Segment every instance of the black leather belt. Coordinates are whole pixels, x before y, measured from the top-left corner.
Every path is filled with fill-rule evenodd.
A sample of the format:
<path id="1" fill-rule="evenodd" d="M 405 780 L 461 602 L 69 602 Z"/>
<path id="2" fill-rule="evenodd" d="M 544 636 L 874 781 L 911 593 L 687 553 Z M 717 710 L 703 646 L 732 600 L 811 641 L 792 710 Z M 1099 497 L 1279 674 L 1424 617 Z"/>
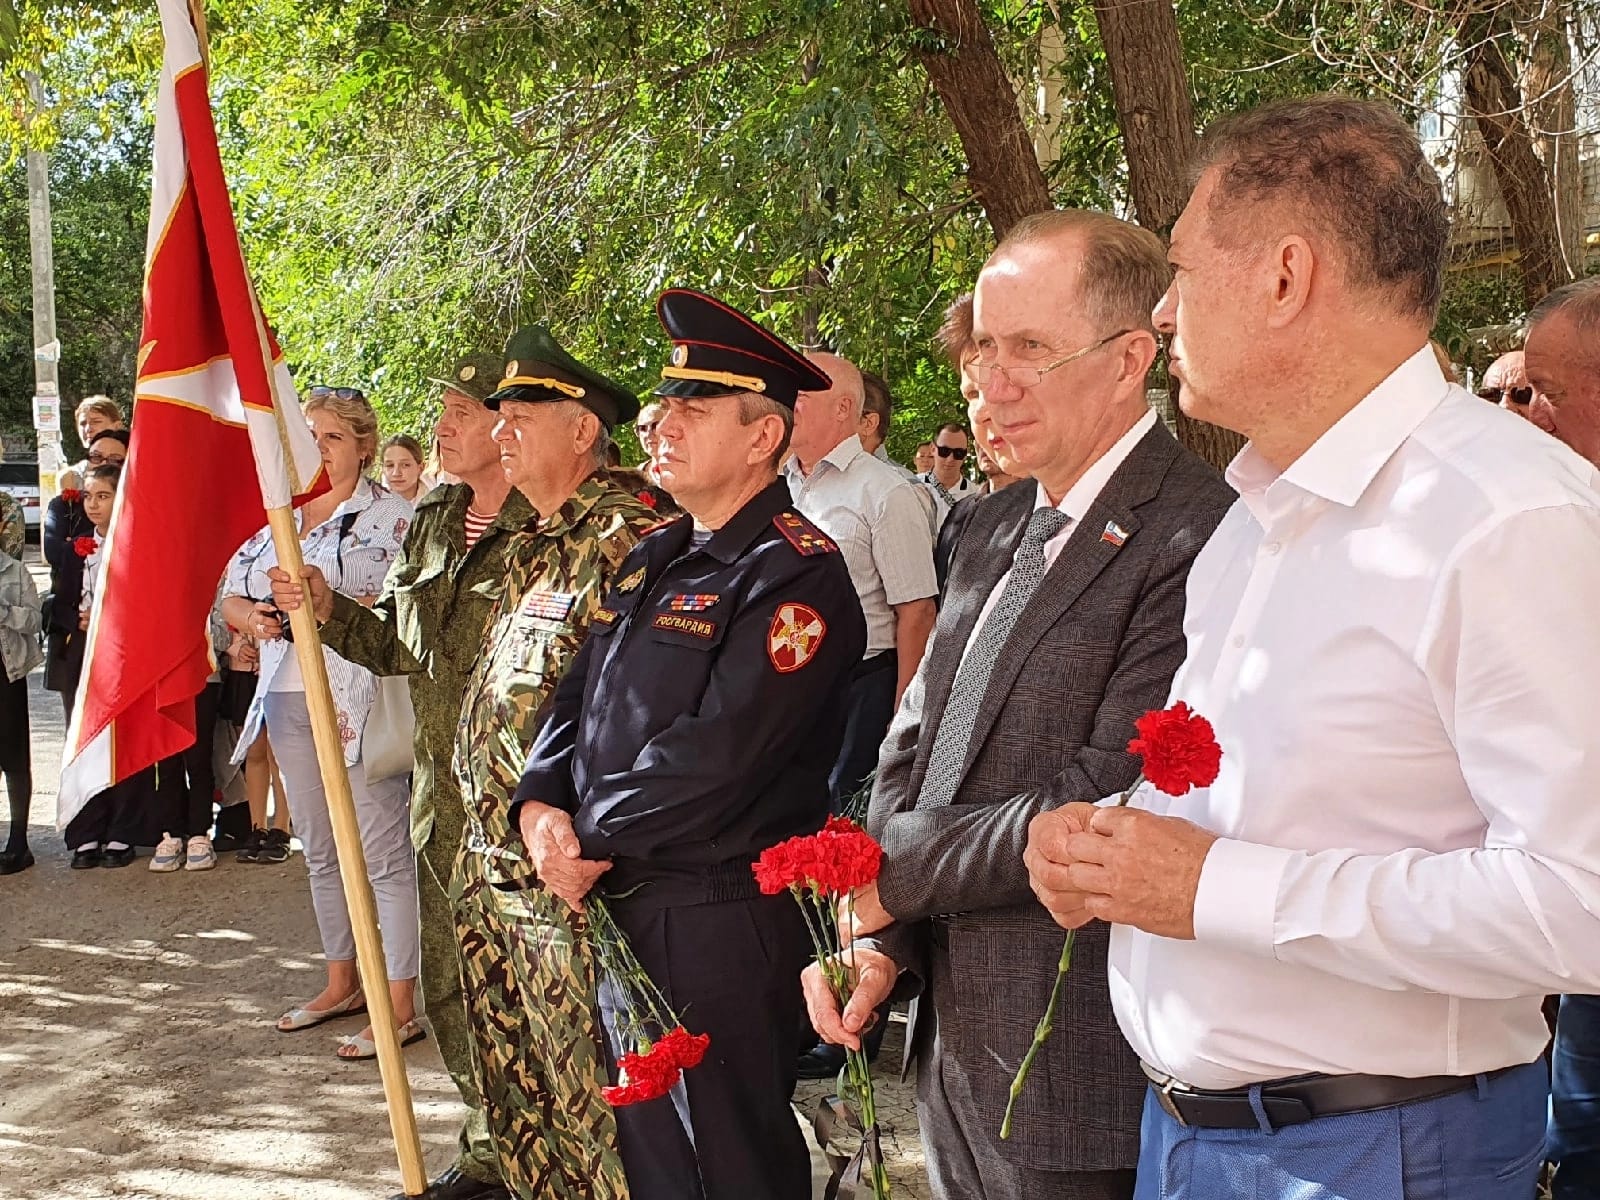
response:
<path id="1" fill-rule="evenodd" d="M 1308 1074 L 1261 1083 L 1259 1100 L 1268 1125 L 1273 1128 L 1299 1124 L 1321 1117 L 1386 1108 L 1440 1098 L 1473 1087 L 1478 1076 L 1441 1076 L 1410 1078 L 1359 1075 Z M 1257 1129 L 1261 1124 L 1250 1099 L 1252 1087 L 1223 1090 L 1204 1090 L 1189 1087 L 1141 1062 L 1161 1108 L 1182 1126 L 1227 1129 Z M 1485 1074 L 1488 1080 L 1514 1067 Z"/>
<path id="2" fill-rule="evenodd" d="M 851 671 L 849 679 L 853 682 L 861 679 L 878 671 L 897 667 L 897 652 L 891 649 L 879 652 L 859 662 Z"/>

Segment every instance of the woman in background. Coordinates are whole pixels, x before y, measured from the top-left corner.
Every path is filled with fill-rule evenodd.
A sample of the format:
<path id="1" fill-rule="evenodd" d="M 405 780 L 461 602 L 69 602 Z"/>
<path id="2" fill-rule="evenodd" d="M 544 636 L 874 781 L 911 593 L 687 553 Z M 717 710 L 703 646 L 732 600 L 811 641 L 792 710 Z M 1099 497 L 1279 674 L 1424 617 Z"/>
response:
<path id="1" fill-rule="evenodd" d="M 430 485 L 423 479 L 424 461 L 422 449 L 417 440 L 405 434 L 396 434 L 383 443 L 381 457 L 383 481 L 389 489 L 413 505 L 430 490 Z"/>
<path id="2" fill-rule="evenodd" d="M 295 831 L 302 844 L 328 974 L 323 991 L 284 1013 L 275 1026 L 281 1033 L 302 1030 L 366 1009 L 327 802 L 318 765 L 299 661 L 275 617 L 266 570 L 278 564 L 269 529 L 263 529 L 242 546 L 229 568 L 222 611 L 228 623 L 260 642 L 260 677 L 235 757 L 239 760 L 265 725 L 281 772 Z M 411 518 L 410 504 L 364 477 L 377 450 L 377 417 L 362 393 L 351 388 L 313 388 L 305 405 L 331 488 L 297 510 L 304 561 L 321 569 L 332 587 L 363 603 L 373 603 L 399 550 Z M 382 933 L 394 1012 L 403 1045 L 426 1036 L 416 1017 L 415 986 L 420 957 L 416 864 L 409 837 L 409 783 L 404 776 L 368 781 L 361 746 L 378 687 L 373 674 L 324 649 L 357 819 Z M 369 1058 L 377 1054 L 368 1028 L 339 1047 L 340 1058 Z"/>

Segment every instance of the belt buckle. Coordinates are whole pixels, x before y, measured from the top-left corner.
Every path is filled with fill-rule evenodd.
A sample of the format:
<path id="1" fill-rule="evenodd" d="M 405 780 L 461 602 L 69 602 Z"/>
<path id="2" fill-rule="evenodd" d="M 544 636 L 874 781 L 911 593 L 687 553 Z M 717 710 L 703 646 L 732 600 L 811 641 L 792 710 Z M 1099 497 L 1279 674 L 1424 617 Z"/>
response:
<path id="1" fill-rule="evenodd" d="M 1188 1123 L 1173 1098 L 1173 1090 L 1179 1085 L 1179 1081 L 1170 1075 L 1161 1075 L 1158 1079 L 1155 1073 L 1147 1070 L 1158 1104 L 1162 1110 L 1182 1127 L 1188 1127 Z"/>

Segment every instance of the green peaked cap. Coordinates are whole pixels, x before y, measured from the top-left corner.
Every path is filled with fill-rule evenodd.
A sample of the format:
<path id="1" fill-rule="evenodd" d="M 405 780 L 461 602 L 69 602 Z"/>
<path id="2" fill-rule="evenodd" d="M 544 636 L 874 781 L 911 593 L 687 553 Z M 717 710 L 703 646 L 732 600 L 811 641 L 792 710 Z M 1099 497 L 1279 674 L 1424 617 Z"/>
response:
<path id="1" fill-rule="evenodd" d="M 531 325 L 515 330 L 505 346 L 504 374 L 499 386 L 485 401 L 488 408 L 497 410 L 502 402 L 538 402 L 574 400 L 592 411 L 609 430 L 634 418 L 639 410 L 638 398 L 628 389 L 576 360 L 562 348 L 545 325 Z"/>
<path id="2" fill-rule="evenodd" d="M 498 357 L 492 353 L 471 353 L 458 359 L 450 371 L 439 377 L 429 377 L 431 382 L 481 403 L 498 386 L 502 364 Z"/>

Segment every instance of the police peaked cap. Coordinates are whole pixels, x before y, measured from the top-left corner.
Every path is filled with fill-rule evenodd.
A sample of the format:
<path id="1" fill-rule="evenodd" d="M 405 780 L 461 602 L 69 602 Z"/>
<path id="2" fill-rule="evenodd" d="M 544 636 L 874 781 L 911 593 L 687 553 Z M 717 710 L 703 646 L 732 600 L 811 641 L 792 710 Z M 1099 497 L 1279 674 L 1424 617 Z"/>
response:
<path id="1" fill-rule="evenodd" d="M 499 383 L 501 362 L 493 353 L 472 353 L 459 358 L 449 372 L 442 377 L 429 377 L 430 382 L 479 402 L 483 403 Z"/>
<path id="2" fill-rule="evenodd" d="M 609 430 L 635 417 L 639 409 L 638 398 L 626 388 L 576 360 L 561 347 L 545 325 L 533 325 L 520 328 L 510 336 L 505 349 L 504 375 L 497 389 L 486 398 L 487 407 L 495 411 L 506 401 L 531 403 L 572 400 L 591 410 Z"/>
<path id="3" fill-rule="evenodd" d="M 675 397 L 709 397 L 755 392 L 792 409 L 799 392 L 826 391 L 833 386 L 830 378 L 798 352 L 740 312 L 705 294 L 690 289 L 672 288 L 663 292 L 656 303 L 659 318 L 674 344 L 670 365 L 662 369 L 662 383 L 655 388 L 656 395 Z"/>

